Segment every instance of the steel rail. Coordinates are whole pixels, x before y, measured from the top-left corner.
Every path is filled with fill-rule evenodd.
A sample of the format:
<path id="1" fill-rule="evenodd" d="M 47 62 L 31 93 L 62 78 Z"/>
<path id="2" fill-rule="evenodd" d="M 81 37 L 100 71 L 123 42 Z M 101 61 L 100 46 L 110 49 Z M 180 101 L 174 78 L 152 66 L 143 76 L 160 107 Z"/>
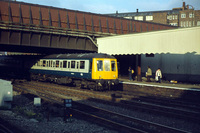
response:
<path id="1" fill-rule="evenodd" d="M 155 112 L 163 115 L 163 114 L 168 116 L 172 116 L 183 119 L 187 119 L 195 122 L 199 122 L 200 121 L 199 116 L 200 118 L 200 114 L 199 112 L 183 110 L 169 107 L 163 106 L 152 104 L 145 103 L 133 101 L 129 101 L 121 100 L 121 103 L 124 104 L 125 104 L 132 108 L 137 109 L 148 111 L 154 112 L 155 114 Z"/>
<path id="2" fill-rule="evenodd" d="M 80 110 L 88 109 L 84 112 L 88 113 L 87 110 L 90 110 L 90 115 L 92 116 L 96 116 L 93 118 L 98 118 L 95 113 L 101 112 L 101 113 L 105 114 L 109 114 L 111 116 L 115 116 L 120 117 L 128 121 L 131 121 L 135 123 L 139 123 L 141 125 L 145 125 L 149 127 L 153 127 L 162 132 L 171 132 L 178 133 L 176 132 L 181 133 L 187 133 L 187 132 L 182 130 L 173 128 L 166 126 L 154 123 L 147 121 L 142 120 L 137 118 L 135 118 L 120 114 L 116 113 L 103 109 L 102 109 L 95 107 L 83 104 L 77 102 L 73 102 L 73 106 L 76 106 L 72 109 Z M 49 92 L 45 92 L 41 90 L 35 90 L 36 92 L 34 93 L 38 94 L 38 92 L 43 93 L 43 94 L 46 93 L 52 97 L 57 97 L 54 99 L 62 99 L 63 97 L 62 98 L 57 95 L 54 93 Z M 101 118 L 100 121 L 101 121 L 100 124 L 103 121 L 105 121 L 105 118 Z M 127 128 L 127 130 L 134 130 L 136 129 Z M 124 129 L 128 126 L 126 125 L 125 124 Z M 107 119 L 108 122 L 112 120 Z M 117 122 L 113 122 L 111 125 L 115 123 Z M 82 108 L 80 109 L 81 105 L 83 108 L 83 109 Z M 92 110 L 95 110 L 93 113 Z M 138 132 L 141 130 L 136 131 Z M 24 85 L 23 88 L 25 87 Z M 59 95 L 61 95 L 60 93 Z M 106 125 L 108 125 L 107 123 Z"/>

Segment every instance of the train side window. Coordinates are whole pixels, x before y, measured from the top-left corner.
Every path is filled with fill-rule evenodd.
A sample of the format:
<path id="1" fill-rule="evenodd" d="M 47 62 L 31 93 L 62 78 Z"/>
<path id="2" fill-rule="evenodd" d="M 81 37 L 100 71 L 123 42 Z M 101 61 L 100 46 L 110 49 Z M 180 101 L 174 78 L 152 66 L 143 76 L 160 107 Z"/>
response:
<path id="1" fill-rule="evenodd" d="M 40 61 L 38 61 L 36 65 L 39 66 L 40 66 Z"/>
<path id="2" fill-rule="evenodd" d="M 110 60 L 104 60 L 104 65 L 105 71 L 110 71 Z"/>
<path id="3" fill-rule="evenodd" d="M 71 61 L 71 68 L 75 68 L 75 61 Z"/>
<path id="4" fill-rule="evenodd" d="M 52 67 L 53 66 L 52 59 L 50 62 L 50 67 Z"/>
<path id="5" fill-rule="evenodd" d="M 46 63 L 46 67 L 49 67 L 49 60 L 47 60 Z"/>
<path id="6" fill-rule="evenodd" d="M 63 63 L 64 62 L 60 61 L 60 68 L 63 68 Z"/>
<path id="7" fill-rule="evenodd" d="M 43 67 L 47 66 L 46 65 L 46 60 L 43 60 Z"/>
<path id="8" fill-rule="evenodd" d="M 53 66 L 55 69 L 56 65 L 56 62 L 54 60 L 53 62 Z"/>
<path id="9" fill-rule="evenodd" d="M 59 61 L 56 61 L 56 66 L 58 69 L 59 65 Z"/>
<path id="10" fill-rule="evenodd" d="M 43 62 L 44 61 L 40 60 L 40 66 L 43 66 Z"/>
<path id="11" fill-rule="evenodd" d="M 97 70 L 99 71 L 103 71 L 103 61 L 102 60 L 98 60 L 97 63 Z"/>
<path id="12" fill-rule="evenodd" d="M 70 68 L 70 61 L 68 61 L 68 65 L 67 68 Z"/>
<path id="13" fill-rule="evenodd" d="M 67 61 L 63 61 L 63 68 L 67 68 Z"/>
<path id="14" fill-rule="evenodd" d="M 85 61 L 80 61 L 80 69 L 85 69 Z"/>
<path id="15" fill-rule="evenodd" d="M 76 65 L 77 69 L 79 69 L 79 61 L 75 62 L 77 63 L 77 67 Z"/>
<path id="16" fill-rule="evenodd" d="M 116 65 L 115 61 L 111 61 L 111 67 L 112 71 L 116 71 Z"/>

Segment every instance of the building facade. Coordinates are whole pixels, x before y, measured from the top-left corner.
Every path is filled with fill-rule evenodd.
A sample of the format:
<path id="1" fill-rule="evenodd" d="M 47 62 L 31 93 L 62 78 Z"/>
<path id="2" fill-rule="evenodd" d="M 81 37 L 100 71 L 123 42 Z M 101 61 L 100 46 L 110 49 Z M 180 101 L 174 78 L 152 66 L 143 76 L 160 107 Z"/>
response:
<path id="1" fill-rule="evenodd" d="M 157 23 L 170 25 L 182 27 L 187 27 L 200 26 L 200 10 L 196 10 L 190 5 L 186 5 L 184 1 L 183 4 L 183 6 L 179 8 L 173 8 L 172 10 L 156 11 L 144 12 L 140 12 L 139 13 L 138 8 L 136 12 L 126 13 L 120 13 L 116 12 L 115 14 L 106 14 L 112 16 L 119 17 L 141 21 L 145 21 Z"/>

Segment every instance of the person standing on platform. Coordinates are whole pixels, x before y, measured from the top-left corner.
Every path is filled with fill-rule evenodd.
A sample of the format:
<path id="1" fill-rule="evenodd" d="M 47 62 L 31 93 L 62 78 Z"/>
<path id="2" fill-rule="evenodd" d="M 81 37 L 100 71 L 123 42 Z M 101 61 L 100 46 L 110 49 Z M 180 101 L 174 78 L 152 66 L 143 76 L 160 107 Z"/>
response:
<path id="1" fill-rule="evenodd" d="M 156 71 L 155 76 L 155 80 L 159 83 L 161 83 L 162 73 L 159 67 Z"/>
<path id="2" fill-rule="evenodd" d="M 128 70 L 129 75 L 129 79 L 131 82 L 132 78 L 132 70 L 130 66 Z"/>
<path id="3" fill-rule="evenodd" d="M 135 80 L 134 73 L 134 69 L 132 69 L 132 80 Z"/>
<path id="4" fill-rule="evenodd" d="M 146 76 L 147 78 L 147 82 L 151 82 L 151 79 L 150 79 L 152 75 L 152 71 L 149 65 L 147 68 Z"/>

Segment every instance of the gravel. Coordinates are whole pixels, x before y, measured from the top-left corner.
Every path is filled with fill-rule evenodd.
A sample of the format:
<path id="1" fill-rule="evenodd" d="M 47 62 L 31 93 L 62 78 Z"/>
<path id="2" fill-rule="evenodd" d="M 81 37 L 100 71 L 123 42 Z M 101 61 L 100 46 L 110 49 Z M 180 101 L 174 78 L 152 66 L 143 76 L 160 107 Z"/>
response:
<path id="1" fill-rule="evenodd" d="M 35 107 L 32 100 L 30 100 L 22 95 L 17 95 L 16 93 L 14 97 L 13 95 L 13 104 L 16 106 L 11 110 L 0 110 L 0 118 L 4 119 L 4 120 L 28 133 L 117 133 L 117 131 L 112 130 L 87 121 L 78 119 L 71 117 L 73 118 L 69 121 L 64 121 L 62 116 L 50 115 L 49 121 L 45 116 L 45 115 L 46 114 L 41 112 L 45 110 L 41 107 Z M 25 110 L 30 112 L 33 111 L 37 113 L 41 113 L 43 117 L 39 119 L 35 118 L 30 118 L 19 112 L 23 112 L 20 110 Z"/>
<path id="2" fill-rule="evenodd" d="M 107 133 L 117 133 L 117 131 L 111 130 L 109 129 L 84 120 L 77 119 L 72 117 L 72 120 L 67 122 L 63 121 L 63 117 L 54 115 L 50 115 L 49 122 L 46 117 L 45 108 L 43 107 L 35 107 L 33 104 L 33 100 L 31 100 L 27 98 L 22 95 L 15 94 L 13 98 L 13 103 L 14 103 L 16 107 L 20 107 L 20 109 L 15 108 L 11 111 L 6 111 L 0 110 L 0 117 L 12 124 L 13 124 L 29 133 L 47 133 L 45 132 L 54 133 Z M 153 122 L 180 129 L 185 130 L 189 132 L 196 133 L 200 133 L 200 127 L 198 123 L 194 123 L 187 121 L 185 121 L 178 119 L 151 114 L 135 110 L 126 109 L 119 107 L 98 103 L 90 101 L 83 100 L 79 102 L 95 106 L 126 115 Z M 29 118 L 19 113 L 21 108 L 23 108 L 23 110 L 33 111 L 37 113 L 41 113 L 42 119 L 40 117 L 39 119 L 35 118 Z"/>

